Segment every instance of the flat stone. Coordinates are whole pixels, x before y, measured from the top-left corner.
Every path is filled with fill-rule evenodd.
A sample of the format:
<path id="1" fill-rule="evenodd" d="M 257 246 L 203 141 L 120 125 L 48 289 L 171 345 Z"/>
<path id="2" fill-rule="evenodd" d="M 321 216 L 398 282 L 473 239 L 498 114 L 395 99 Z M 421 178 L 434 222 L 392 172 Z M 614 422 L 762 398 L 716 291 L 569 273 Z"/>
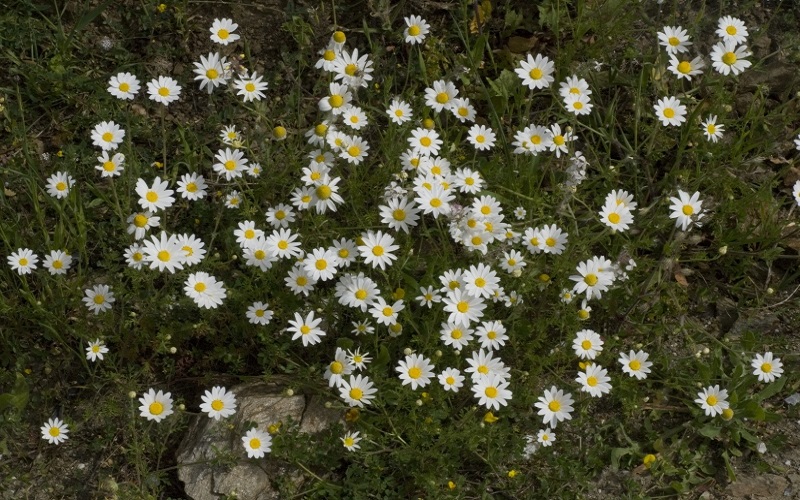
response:
<path id="1" fill-rule="evenodd" d="M 237 400 L 237 412 L 227 419 L 214 420 L 204 414 L 197 416 L 191 424 L 178 450 L 177 457 L 179 479 L 184 483 L 186 495 L 195 500 L 216 500 L 227 495 L 235 495 L 242 499 L 269 500 L 280 498 L 279 493 L 272 485 L 272 479 L 289 477 L 298 487 L 303 479 L 302 474 L 267 454 L 264 459 L 254 460 L 248 458 L 241 440 L 247 429 L 255 426 L 265 431 L 270 425 L 281 422 L 283 431 L 290 425 L 298 425 L 299 432 L 310 434 L 318 433 L 340 420 L 340 412 L 326 408 L 321 397 L 299 395 L 286 396 L 283 387 L 262 382 L 242 384 L 231 389 Z"/>
<path id="2" fill-rule="evenodd" d="M 784 477 L 772 474 L 765 474 L 753 477 L 740 476 L 736 482 L 729 484 L 724 493 L 735 498 L 783 498 L 784 492 L 789 485 L 788 480 Z"/>

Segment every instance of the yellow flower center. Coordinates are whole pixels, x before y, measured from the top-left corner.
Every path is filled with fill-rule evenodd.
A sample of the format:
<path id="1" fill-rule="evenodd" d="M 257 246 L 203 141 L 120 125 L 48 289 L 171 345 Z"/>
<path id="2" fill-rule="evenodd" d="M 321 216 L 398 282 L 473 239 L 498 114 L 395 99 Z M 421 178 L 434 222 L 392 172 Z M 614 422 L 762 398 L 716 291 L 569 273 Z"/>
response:
<path id="1" fill-rule="evenodd" d="M 336 43 L 341 44 L 343 44 L 346 40 L 346 35 L 341 31 L 335 31 L 333 35 L 333 39 Z"/>
<path id="2" fill-rule="evenodd" d="M 363 392 L 361 389 L 357 388 L 351 388 L 350 392 L 349 390 L 349 395 L 351 399 L 357 400 L 361 400 L 363 396 Z"/>
<path id="3" fill-rule="evenodd" d="M 61 269 L 63 266 L 63 262 L 60 260 L 56 260 L 52 262 L 52 267 L 56 269 Z"/>
<path id="4" fill-rule="evenodd" d="M 726 28 L 726 33 L 729 35 L 736 35 L 737 31 L 737 29 L 733 26 L 731 25 Z"/>
<path id="5" fill-rule="evenodd" d="M 530 78 L 536 80 L 541 79 L 543 75 L 543 71 L 539 68 L 533 68 L 529 73 Z"/>
<path id="6" fill-rule="evenodd" d="M 62 182 L 58 182 L 56 185 L 56 189 L 59 191 L 62 191 L 66 189 L 67 187 L 66 183 Z"/>
<path id="7" fill-rule="evenodd" d="M 687 204 L 682 206 L 682 213 L 687 216 L 689 216 L 693 215 L 694 211 L 694 209 L 692 205 Z"/>
<path id="8" fill-rule="evenodd" d="M 261 260 L 265 258 L 266 257 L 266 253 L 263 250 L 259 249 L 254 252 L 254 257 L 259 260 Z"/>
<path id="9" fill-rule="evenodd" d="M 28 265 L 28 259 L 24 258 L 20 258 L 22 259 L 19 259 L 19 265 L 23 267 Z"/>
<path id="10" fill-rule="evenodd" d="M 485 395 L 490 398 L 494 398 L 497 396 L 498 392 L 496 388 L 491 386 L 485 388 Z"/>
<path id="11" fill-rule="evenodd" d="M 572 94 L 576 94 L 576 95 L 580 94 L 580 90 L 576 87 L 571 87 L 569 91 Z"/>
<path id="12" fill-rule="evenodd" d="M 716 132 L 716 126 L 713 124 L 708 124 L 707 127 L 707 131 L 709 135 L 714 135 Z"/>
<path id="13" fill-rule="evenodd" d="M 327 263 L 324 259 L 320 259 L 316 261 L 315 266 L 317 270 L 323 270 L 327 268 Z"/>
<path id="14" fill-rule="evenodd" d="M 211 68 L 206 71 L 206 77 L 211 80 L 212 80 L 216 79 L 219 75 L 218 71 L 213 68 Z"/>
<path id="15" fill-rule="evenodd" d="M 113 137 L 113 134 L 110 132 L 105 132 L 104 134 L 103 132 L 102 139 L 103 141 L 108 142 L 112 141 Z"/>
<path id="16" fill-rule="evenodd" d="M 223 409 L 224 409 L 224 404 L 221 400 L 217 399 L 213 401 L 212 400 L 211 407 L 214 411 L 219 411 Z"/>
<path id="17" fill-rule="evenodd" d="M 128 83 L 124 82 L 119 84 L 119 90 L 123 92 L 127 92 L 130 90 L 130 86 Z"/>
<path id="18" fill-rule="evenodd" d="M 468 109 L 464 107 L 460 107 L 457 111 L 459 116 L 466 117 L 467 117 L 469 113 Z"/>
<path id="19" fill-rule="evenodd" d="M 455 339 L 456 340 L 460 339 L 463 335 L 463 332 L 459 329 L 455 329 L 451 331 L 451 338 Z"/>
<path id="20" fill-rule="evenodd" d="M 116 166 L 113 161 L 108 161 L 103 163 L 103 169 L 107 172 L 111 172 L 115 170 Z"/>
<path id="21" fill-rule="evenodd" d="M 339 374 L 343 373 L 344 369 L 344 365 L 340 362 L 339 361 L 335 361 L 330 364 L 330 369 L 331 373 L 335 374 Z"/>
<path id="22" fill-rule="evenodd" d="M 592 286 L 596 285 L 598 281 L 598 277 L 594 274 L 590 273 L 591 274 L 587 274 L 584 278 L 584 281 L 587 285 Z"/>
<path id="23" fill-rule="evenodd" d="M 687 61 L 683 61 L 678 64 L 677 68 L 680 73 L 684 74 L 688 74 L 691 70 L 691 64 Z"/>
<path id="24" fill-rule="evenodd" d="M 409 377 L 413 379 L 417 379 L 422 376 L 422 371 L 418 366 L 417 368 L 416 366 L 409 369 L 408 372 Z"/>
<path id="25" fill-rule="evenodd" d="M 50 436 L 54 437 L 58 437 L 60 434 L 60 430 L 58 427 L 54 427 L 54 426 L 50 428 L 48 432 Z"/>
<path id="26" fill-rule="evenodd" d="M 389 317 L 393 315 L 394 313 L 392 307 L 385 307 L 382 309 L 382 313 L 385 317 Z"/>
<path id="27" fill-rule="evenodd" d="M 469 310 L 469 306 L 468 302 L 464 301 L 460 301 L 457 305 L 457 310 L 461 313 L 465 313 Z"/>
<path id="28" fill-rule="evenodd" d="M 151 203 L 155 203 L 158 199 L 158 195 L 156 192 L 152 191 L 148 191 L 145 197 L 147 201 Z"/>
<path id="29" fill-rule="evenodd" d="M 256 86 L 251 82 L 248 82 L 244 87 L 247 92 L 253 92 L 256 90 Z"/>
<path id="30" fill-rule="evenodd" d="M 318 136 L 324 136 L 327 132 L 328 127 L 326 124 L 322 123 L 321 124 L 317 124 L 314 129 L 314 133 Z"/>
<path id="31" fill-rule="evenodd" d="M 591 349 L 592 345 L 591 341 L 589 340 L 583 340 L 581 344 L 582 349 L 587 350 Z"/>
<path id="32" fill-rule="evenodd" d="M 344 97 L 338 94 L 334 94 L 329 97 L 329 103 L 333 108 L 337 108 L 341 107 L 344 103 Z"/>
<path id="33" fill-rule="evenodd" d="M 556 145 L 561 146 L 565 144 L 565 137 L 564 139 L 563 135 L 556 135 L 558 136 L 554 136 L 553 141 Z"/>
<path id="34" fill-rule="evenodd" d="M 262 309 L 259 309 L 255 311 L 255 315 L 258 317 L 263 317 L 265 313 L 266 312 Z"/>
<path id="35" fill-rule="evenodd" d="M 218 37 L 223 40 L 227 39 L 229 36 L 229 31 L 225 29 L 219 29 L 217 33 Z"/>
<path id="36" fill-rule="evenodd" d="M 552 412 L 557 412 L 560 410 L 561 406 L 559 402 L 555 400 L 552 400 L 548 405 L 548 409 Z"/>
<path id="37" fill-rule="evenodd" d="M 249 445 L 251 449 L 258 449 L 261 447 L 261 443 L 259 439 L 255 438 L 253 438 L 249 441 Z"/>
<path id="38" fill-rule="evenodd" d="M 205 291 L 207 287 L 206 287 L 205 283 L 199 282 L 194 285 L 194 290 L 199 293 L 201 293 Z"/>
<path id="39" fill-rule="evenodd" d="M 158 252 L 157 257 L 160 261 L 164 262 L 168 262 L 170 260 L 171 256 L 169 252 L 165 250 L 162 250 Z"/>
<path id="40" fill-rule="evenodd" d="M 477 368 L 477 372 L 478 372 L 485 375 L 489 373 L 489 368 L 485 365 L 481 365 Z"/>
<path id="41" fill-rule="evenodd" d="M 169 96 L 170 94 L 170 92 L 168 88 L 166 87 L 162 87 L 158 89 L 158 94 L 163 97 Z"/>
<path id="42" fill-rule="evenodd" d="M 583 320 L 588 319 L 588 318 L 590 315 L 589 311 L 588 311 L 584 309 L 580 309 L 577 314 L 579 318 Z"/>
<path id="43" fill-rule="evenodd" d="M 310 327 L 306 325 L 302 325 L 300 329 L 301 334 L 306 335 L 310 333 L 311 329 Z"/>
<path id="44" fill-rule="evenodd" d="M 534 135 L 530 137 L 530 142 L 535 145 L 536 145 L 540 144 L 542 140 L 540 135 Z"/>
<path id="45" fill-rule="evenodd" d="M 432 142 L 432 141 L 429 137 L 425 136 L 420 139 L 420 143 L 423 147 L 427 147 L 431 146 Z M 413 159 L 412 162 L 413 164 Z"/>
<path id="46" fill-rule="evenodd" d="M 288 248 L 288 242 L 284 240 L 280 240 L 277 245 L 279 249 L 284 250 L 287 248 Z"/>
<path id="47" fill-rule="evenodd" d="M 641 365 L 640 361 L 634 359 L 630 361 L 628 365 L 630 369 L 634 371 L 638 371 L 641 367 Z"/>
<path id="48" fill-rule="evenodd" d="M 345 73 L 349 76 L 354 76 L 356 73 L 358 69 L 357 65 L 353 63 L 351 63 L 345 66 Z"/>
<path id="49" fill-rule="evenodd" d="M 153 415 L 159 415 L 164 412 L 164 407 L 162 403 L 155 401 L 155 402 L 151 403 L 148 408 L 149 412 Z"/>
<path id="50" fill-rule="evenodd" d="M 319 199 L 324 200 L 328 199 L 331 195 L 332 191 L 330 187 L 326 185 L 323 185 L 316 188 L 316 194 Z"/>
<path id="51" fill-rule="evenodd" d="M 350 438 L 349 436 L 344 439 L 344 445 L 348 447 L 352 447 L 355 443 L 355 441 L 351 436 Z"/>
<path id="52" fill-rule="evenodd" d="M 476 246 L 481 245 L 482 243 L 482 239 L 481 237 L 476 235 L 471 238 L 471 243 Z"/>
<path id="53" fill-rule="evenodd" d="M 718 402 L 717 396 L 711 395 L 707 397 L 706 402 L 709 406 L 715 406 Z"/>
<path id="54" fill-rule="evenodd" d="M 476 279 L 475 278 L 474 285 L 479 288 L 483 288 L 486 284 L 486 280 L 480 277 Z"/>
<path id="55" fill-rule="evenodd" d="M 421 31 L 419 26 L 415 25 L 413 25 L 408 28 L 408 34 L 413 37 L 415 37 L 419 35 Z"/>
<path id="56" fill-rule="evenodd" d="M 452 385 L 456 382 L 455 381 L 454 377 L 450 376 L 448 376 L 445 380 L 448 385 Z"/>
<path id="57" fill-rule="evenodd" d="M 323 59 L 327 61 L 332 61 L 334 60 L 336 56 L 334 51 L 332 50 L 325 50 L 325 51 L 323 55 Z"/>
<path id="58" fill-rule="evenodd" d="M 356 158 L 354 157 L 358 157 L 361 153 L 361 149 L 357 146 L 354 145 L 349 147 L 347 151 L 350 156 Z"/>
<path id="59" fill-rule="evenodd" d="M 255 231 L 252 229 L 247 229 L 244 233 L 245 238 L 247 239 L 251 239 L 255 237 Z"/>
<path id="60" fill-rule="evenodd" d="M 445 92 L 441 92 L 437 94 L 435 99 L 437 103 L 442 104 L 446 104 L 449 100 L 449 95 Z"/>
<path id="61" fill-rule="evenodd" d="M 485 142 L 485 138 L 483 135 L 479 135 L 474 139 L 479 143 L 483 143 Z"/>
<path id="62" fill-rule="evenodd" d="M 438 198 L 433 198 L 430 200 L 430 204 L 433 208 L 437 208 L 441 206 L 442 205 L 442 201 Z"/>
<path id="63" fill-rule="evenodd" d="M 186 185 L 186 190 L 187 192 L 194 193 L 198 191 L 198 187 L 196 183 L 192 182 L 191 182 Z"/>
<path id="64" fill-rule="evenodd" d="M 579 101 L 575 101 L 573 104 L 574 109 L 575 109 L 579 110 L 583 108 L 583 103 Z"/>
<path id="65" fill-rule="evenodd" d="M 668 118 L 672 118 L 675 116 L 675 112 L 674 109 L 670 108 L 667 108 L 663 110 L 663 113 L 664 117 Z"/>
<path id="66" fill-rule="evenodd" d="M 401 117 L 404 116 L 402 109 L 396 109 L 394 112 L 394 113 L 397 117 Z"/>
<path id="67" fill-rule="evenodd" d="M 591 387 L 595 387 L 598 383 L 598 379 L 594 376 L 589 376 L 586 380 L 587 385 Z"/>
<path id="68" fill-rule="evenodd" d="M 341 248 L 337 253 L 340 258 L 345 259 L 349 257 L 349 250 L 345 248 Z"/>
<path id="69" fill-rule="evenodd" d="M 772 365 L 769 363 L 763 363 L 761 366 L 761 371 L 765 373 L 771 373 L 772 371 Z"/>
<path id="70" fill-rule="evenodd" d="M 359 300 L 364 300 L 367 296 L 367 291 L 363 289 L 358 289 L 355 294 L 355 297 Z"/>
<path id="71" fill-rule="evenodd" d="M 669 46 L 670 45 L 674 47 L 678 46 L 680 44 L 680 40 L 676 37 L 673 36 L 668 39 Z"/>
<path id="72" fill-rule="evenodd" d="M 726 64 L 727 65 L 732 65 L 737 61 L 737 57 L 736 56 L 733 52 L 726 52 L 722 57 L 722 62 Z"/>
<path id="73" fill-rule="evenodd" d="M 615 212 L 613 212 L 608 215 L 608 220 L 613 224 L 617 224 L 620 222 L 621 218 L 619 214 Z"/>
<path id="74" fill-rule="evenodd" d="M 296 280 L 296 284 L 301 287 L 306 285 L 308 282 L 307 278 L 303 276 L 299 276 Z"/>

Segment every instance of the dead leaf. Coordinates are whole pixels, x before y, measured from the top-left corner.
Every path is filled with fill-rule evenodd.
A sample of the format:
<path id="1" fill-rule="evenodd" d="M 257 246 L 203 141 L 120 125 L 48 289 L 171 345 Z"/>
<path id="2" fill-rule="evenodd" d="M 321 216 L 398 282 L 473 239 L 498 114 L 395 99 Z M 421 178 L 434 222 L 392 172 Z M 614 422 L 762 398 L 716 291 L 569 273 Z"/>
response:
<path id="1" fill-rule="evenodd" d="M 483 0 L 477 8 L 476 8 L 469 26 L 470 33 L 475 34 L 479 33 L 479 26 L 483 26 L 485 24 L 485 20 L 491 16 L 492 8 L 491 0 Z"/>
<path id="2" fill-rule="evenodd" d="M 676 270 L 674 274 L 675 279 L 678 283 L 680 285 L 687 289 L 688 286 L 688 281 L 687 281 L 685 276 L 682 271 L 683 270 Z"/>
<path id="3" fill-rule="evenodd" d="M 783 157 L 782 156 L 774 157 L 773 158 L 772 156 L 767 159 L 773 164 L 787 164 L 791 163 L 790 161 Z"/>
<path id="4" fill-rule="evenodd" d="M 525 53 L 531 50 L 538 42 L 538 38 L 535 36 L 527 37 L 517 36 L 513 36 L 508 39 L 507 44 L 509 51 L 513 53 Z"/>
<path id="5" fill-rule="evenodd" d="M 4 187 L 4 192 L 5 196 L 9 197 L 13 197 L 16 196 L 16 192 L 6 187 Z"/>

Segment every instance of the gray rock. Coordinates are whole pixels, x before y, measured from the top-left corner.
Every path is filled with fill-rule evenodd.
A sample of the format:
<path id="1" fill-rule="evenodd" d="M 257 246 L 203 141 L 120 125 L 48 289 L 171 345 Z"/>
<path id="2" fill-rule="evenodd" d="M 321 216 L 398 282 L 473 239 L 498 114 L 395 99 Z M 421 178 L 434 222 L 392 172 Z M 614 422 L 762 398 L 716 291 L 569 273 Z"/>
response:
<path id="1" fill-rule="evenodd" d="M 179 479 L 184 483 L 186 494 L 194 500 L 217 500 L 226 495 L 235 495 L 242 500 L 269 500 L 279 498 L 279 493 L 271 484 L 272 479 L 280 477 L 284 480 L 288 477 L 297 485 L 302 482 L 302 474 L 268 455 L 260 460 L 248 459 L 241 440 L 247 429 L 255 425 L 264 430 L 270 425 L 281 422 L 283 431 L 292 424 L 297 425 L 299 432 L 313 434 L 322 431 L 340 420 L 340 412 L 325 408 L 323 400 L 319 397 L 298 395 L 286 396 L 282 387 L 261 382 L 240 385 L 232 389 L 237 398 L 237 412 L 227 419 L 217 421 L 204 415 L 197 416 L 191 424 L 178 450 L 177 458 Z"/>
<path id="2" fill-rule="evenodd" d="M 781 498 L 789 484 L 786 478 L 772 474 L 763 474 L 763 475 L 752 477 L 741 477 L 736 482 L 729 484 L 724 493 L 735 498 Z"/>

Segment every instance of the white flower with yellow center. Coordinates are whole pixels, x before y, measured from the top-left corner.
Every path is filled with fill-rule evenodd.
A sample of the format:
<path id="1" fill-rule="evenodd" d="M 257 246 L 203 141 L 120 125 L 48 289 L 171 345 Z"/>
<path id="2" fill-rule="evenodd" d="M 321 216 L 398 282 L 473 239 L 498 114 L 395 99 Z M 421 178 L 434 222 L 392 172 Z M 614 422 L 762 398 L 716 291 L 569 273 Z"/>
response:
<path id="1" fill-rule="evenodd" d="M 689 51 L 688 48 L 693 43 L 689 41 L 689 37 L 686 30 L 679 26 L 675 27 L 665 26 L 661 32 L 658 32 L 659 43 L 665 48 L 668 54 L 672 55 Z"/>
<path id="2" fill-rule="evenodd" d="M 71 255 L 61 250 L 53 250 L 44 260 L 43 265 L 50 273 L 52 275 L 62 275 L 66 274 L 72 264 L 73 259 Z"/>
<path id="3" fill-rule="evenodd" d="M 575 380 L 582 385 L 581 390 L 588 393 L 593 397 L 599 398 L 604 394 L 609 393 L 612 387 L 609 383 L 610 379 L 607 375 L 607 369 L 602 368 L 600 365 L 593 363 L 586 367 L 585 372 L 580 372 Z"/>
<path id="4" fill-rule="evenodd" d="M 404 300 L 398 300 L 391 304 L 387 303 L 384 298 L 377 296 L 374 299 L 370 305 L 370 312 L 373 317 L 380 324 L 389 326 L 397 323 L 398 313 L 404 309 L 405 309 Z"/>
<path id="5" fill-rule="evenodd" d="M 329 363 L 324 374 L 324 379 L 329 381 L 329 387 L 340 386 L 344 379 L 343 377 L 351 374 L 355 368 L 348 358 L 347 353 L 344 349 L 337 347 L 334 358 L 334 360 Z"/>
<path id="6" fill-rule="evenodd" d="M 685 231 L 693 225 L 699 225 L 699 221 L 704 215 L 702 207 L 702 201 L 699 199 L 700 193 L 696 192 L 690 196 L 686 191 L 678 190 L 678 197 L 670 197 L 671 204 L 669 208 L 672 212 L 669 217 L 676 220 L 676 227 L 680 227 L 682 231 Z"/>
<path id="7" fill-rule="evenodd" d="M 719 19 L 716 34 L 725 42 L 731 42 L 737 44 L 741 44 L 745 43 L 749 34 L 747 29 L 743 21 L 737 18 L 730 16 L 724 16 Z"/>
<path id="8" fill-rule="evenodd" d="M 125 72 L 121 72 L 109 79 L 107 91 L 114 96 L 122 100 L 133 100 L 133 99 L 140 89 L 140 83 L 136 76 L 130 73 Z"/>
<path id="9" fill-rule="evenodd" d="M 483 300 L 479 297 L 474 296 L 459 288 L 448 293 L 443 299 L 444 309 L 446 313 L 450 313 L 448 319 L 449 323 L 455 323 L 467 327 L 472 322 L 479 321 L 486 306 Z"/>
<path id="10" fill-rule="evenodd" d="M 538 414 L 543 417 L 543 423 L 550 426 L 551 428 L 555 428 L 559 422 L 572 419 L 571 413 L 575 410 L 572 405 L 574 401 L 571 394 L 563 391 L 553 386 L 548 390 L 545 390 L 543 396 L 539 397 L 535 405 L 539 409 Z"/>
<path id="11" fill-rule="evenodd" d="M 321 69 L 326 72 L 333 72 L 335 60 L 338 58 L 341 52 L 341 47 L 338 47 L 334 40 L 330 40 L 325 48 L 319 50 L 317 54 L 321 56 L 315 64 L 315 69 Z"/>
<path id="12" fill-rule="evenodd" d="M 481 344 L 481 347 L 489 351 L 496 350 L 505 345 L 505 341 L 508 340 L 505 326 L 499 321 L 489 321 L 481 323 L 475 332 Z"/>
<path id="13" fill-rule="evenodd" d="M 354 49 L 352 53 L 342 51 L 333 62 L 333 66 L 334 80 L 340 80 L 347 85 L 354 88 L 368 86 L 368 82 L 372 80 L 373 64 L 369 59 L 368 54 L 363 54 L 360 58 L 358 49 Z"/>
<path id="14" fill-rule="evenodd" d="M 234 42 L 240 38 L 239 34 L 232 33 L 238 28 L 238 24 L 234 23 L 231 19 L 225 18 L 221 19 L 215 19 L 212 24 L 209 30 L 211 34 L 210 37 L 213 42 L 223 45 L 227 45 L 230 43 Z"/>
<path id="15" fill-rule="evenodd" d="M 248 458 L 263 458 L 265 454 L 271 451 L 272 436 L 268 432 L 261 431 L 256 428 L 252 428 L 246 432 L 246 433 L 241 439 L 248 456 Z"/>
<path id="16" fill-rule="evenodd" d="M 205 272 L 198 272 L 189 275 L 185 283 L 184 290 L 187 296 L 194 300 L 199 307 L 211 309 L 216 308 L 222 304 L 223 300 L 226 296 L 226 290 L 222 281 L 217 281 L 215 277 Z"/>
<path id="17" fill-rule="evenodd" d="M 404 18 L 406 26 L 403 32 L 404 41 L 412 45 L 417 44 L 421 44 L 425 39 L 430 29 L 430 25 L 421 16 L 414 15 Z"/>
<path id="18" fill-rule="evenodd" d="M 274 314 L 268 307 L 266 303 L 258 301 L 249 306 L 246 315 L 251 324 L 260 325 L 265 325 L 269 324 Z"/>
<path id="19" fill-rule="evenodd" d="M 110 157 L 107 151 L 103 151 L 99 157 L 97 157 L 98 165 L 94 168 L 100 172 L 101 172 L 101 177 L 105 178 L 108 177 L 118 177 L 124 169 L 125 159 L 125 155 L 121 153 L 117 153 Z"/>
<path id="20" fill-rule="evenodd" d="M 206 196 L 207 192 L 206 190 L 208 186 L 203 176 L 196 173 L 188 173 L 182 175 L 180 180 L 178 182 L 178 191 L 182 198 L 192 201 L 200 200 Z"/>
<path id="21" fill-rule="evenodd" d="M 322 318 L 315 318 L 315 314 L 311 310 L 304 319 L 298 312 L 294 312 L 294 320 L 289 321 L 290 326 L 286 331 L 293 334 L 292 340 L 301 339 L 304 347 L 316 344 L 321 341 L 321 337 L 327 334 L 319 328 Z"/>
<path id="22" fill-rule="evenodd" d="M 167 233 L 162 231 L 159 236 L 152 235 L 150 240 L 145 241 L 143 251 L 145 256 L 145 260 L 149 265 L 150 269 L 157 269 L 162 273 L 165 269 L 171 273 L 183 269 L 185 258 L 185 253 L 175 235 L 167 235 Z"/>
<path id="23" fill-rule="evenodd" d="M 178 82 L 170 77 L 164 76 L 160 76 L 147 83 L 148 93 L 149 98 L 152 100 L 167 106 L 172 102 L 178 100 L 182 89 Z"/>
<path id="24" fill-rule="evenodd" d="M 589 96 L 593 93 L 589 88 L 588 84 L 586 80 L 575 75 L 572 75 L 563 82 L 560 83 L 559 94 L 564 99 L 571 95 L 585 95 Z"/>
<path id="25" fill-rule="evenodd" d="M 209 417 L 218 420 L 221 418 L 226 418 L 234 414 L 237 406 L 235 396 L 232 392 L 228 392 L 224 387 L 214 386 L 211 391 L 206 390 L 205 393 L 201 398 L 203 402 L 200 406 L 201 411 L 207 413 Z"/>
<path id="26" fill-rule="evenodd" d="M 685 59 L 679 59 L 675 56 L 670 56 L 670 63 L 668 69 L 680 79 L 685 79 L 690 81 L 692 76 L 695 76 L 703 74 L 702 68 L 705 68 L 705 63 L 702 58 L 698 56 L 691 60 Z"/>
<path id="27" fill-rule="evenodd" d="M 449 109 L 452 105 L 452 100 L 460 93 L 452 82 L 443 80 L 438 80 L 433 83 L 432 87 L 426 88 L 425 93 L 426 105 L 430 107 L 436 112 L 440 112 L 445 109 Z"/>
<path id="28" fill-rule="evenodd" d="M 114 294 L 107 285 L 96 285 L 91 289 L 84 290 L 85 295 L 82 300 L 88 309 L 92 311 L 95 315 L 110 310 L 115 300 Z"/>
<path id="29" fill-rule="evenodd" d="M 58 445 L 68 439 L 69 428 L 60 418 L 51 418 L 40 428 L 42 439 L 47 440 L 50 444 L 54 444 Z"/>
<path id="30" fill-rule="evenodd" d="M 331 82 L 329 85 L 329 94 L 320 100 L 318 104 L 320 111 L 326 112 L 330 112 L 334 115 L 340 115 L 349 107 L 353 97 L 347 85 Z M 326 135 L 332 131 L 327 129 Z"/>
<path id="31" fill-rule="evenodd" d="M 395 369 L 399 373 L 399 377 L 403 385 L 411 385 L 412 390 L 422 387 L 426 387 L 430 382 L 433 375 L 433 370 L 434 366 L 431 364 L 429 359 L 417 354 L 407 355 L 404 360 L 400 361 Z"/>
<path id="32" fill-rule="evenodd" d="M 378 232 L 369 231 L 364 235 L 362 235 L 362 244 L 358 246 L 359 252 L 365 263 L 370 265 L 374 268 L 380 267 L 383 271 L 389 266 L 398 258 L 393 252 L 399 249 L 399 245 L 394 244 L 395 240 L 392 236 L 379 230 Z"/>
<path id="33" fill-rule="evenodd" d="M 259 101 L 265 97 L 263 91 L 268 88 L 268 82 L 263 81 L 263 75 L 258 77 L 257 72 L 253 72 L 252 75 L 242 77 L 236 80 L 233 87 L 238 90 L 237 95 L 241 95 L 243 98 L 243 102 L 249 102 L 255 100 L 259 100 Z"/>
<path id="34" fill-rule="evenodd" d="M 702 391 L 697 393 L 698 398 L 693 401 L 701 406 L 707 416 L 713 417 L 717 415 L 721 415 L 725 409 L 729 408 L 729 404 L 727 400 L 728 396 L 728 391 L 724 389 L 720 390 L 719 385 L 705 387 Z"/>
<path id="35" fill-rule="evenodd" d="M 737 48 L 735 42 L 731 41 L 725 41 L 717 44 L 713 47 L 711 55 L 712 65 L 718 72 L 726 76 L 731 73 L 736 76 L 752 65 L 752 63 L 744 58 L 751 56 L 753 54 L 743 45 Z"/>
<path id="36" fill-rule="evenodd" d="M 531 90 L 548 88 L 554 81 L 553 72 L 554 74 L 554 63 L 548 58 L 538 53 L 534 59 L 529 53 L 526 60 L 520 61 L 520 67 L 516 68 L 515 72 L 522 80 L 522 84 L 526 86 Z"/>
<path id="37" fill-rule="evenodd" d="M 724 124 L 717 124 L 717 115 L 710 115 L 707 119 L 701 123 L 701 127 L 706 138 L 708 140 L 715 143 L 721 138 L 724 132 Z"/>
<path id="38" fill-rule="evenodd" d="M 194 62 L 195 69 L 193 71 L 197 76 L 193 79 L 200 82 L 200 91 L 207 87 L 207 91 L 210 95 L 216 87 L 227 84 L 227 74 L 225 68 L 227 61 L 225 57 L 221 58 L 219 52 L 215 53 L 209 53 L 207 57 L 201 56 L 201 62 Z"/>
<path id="39" fill-rule="evenodd" d="M 410 105 L 406 102 L 397 98 L 394 98 L 386 112 L 392 122 L 398 125 L 401 125 L 411 120 L 413 116 L 413 111 Z"/>
<path id="40" fill-rule="evenodd" d="M 152 388 L 139 399 L 141 406 L 139 407 L 140 415 L 148 420 L 159 422 L 173 413 L 173 401 L 169 392 L 165 393 L 160 390 L 157 392 Z"/>
<path id="41" fill-rule="evenodd" d="M 640 380 L 646 379 L 648 374 L 651 372 L 650 368 L 653 363 L 648 361 L 649 354 L 641 350 L 637 352 L 632 350 L 626 355 L 625 353 L 621 353 L 618 361 L 622 366 L 622 371 L 632 377 L 635 377 Z"/>
<path id="42" fill-rule="evenodd" d="M 368 377 L 360 375 L 351 375 L 348 380 L 343 380 L 339 388 L 340 397 L 351 407 L 363 407 L 371 402 L 377 392 L 373 384 Z"/>
<path id="43" fill-rule="evenodd" d="M 91 137 L 94 145 L 101 148 L 104 151 L 109 151 L 116 150 L 122 142 L 125 136 L 125 130 L 121 129 L 114 121 L 105 121 L 96 125 L 91 133 Z"/>
<path id="44" fill-rule="evenodd" d="M 512 391 L 508 390 L 509 381 L 500 375 L 495 373 L 485 375 L 481 375 L 475 383 L 472 388 L 473 393 L 479 404 L 484 406 L 488 409 L 499 410 L 501 406 L 507 406 L 508 402 L 513 396 Z"/>
<path id="45" fill-rule="evenodd" d="M 139 197 L 138 204 L 145 210 L 153 211 L 170 208 L 176 199 L 173 197 L 174 191 L 168 188 L 169 184 L 167 180 L 162 181 L 160 177 L 156 177 L 153 182 L 152 186 L 148 186 L 144 179 L 138 178 L 135 190 Z"/>
<path id="46" fill-rule="evenodd" d="M 333 278 L 337 271 L 338 259 L 334 252 L 323 247 L 319 247 L 308 253 L 303 261 L 304 269 L 307 274 L 317 281 L 327 281 Z"/>
<path id="47" fill-rule="evenodd" d="M 438 375 L 438 379 L 445 391 L 449 391 L 457 393 L 461 387 L 463 387 L 465 378 L 457 368 L 446 368 Z"/>
<path id="48" fill-rule="evenodd" d="M 541 444 L 543 447 L 547 447 L 552 446 L 552 444 L 556 439 L 556 435 L 550 428 L 546 428 L 538 431 L 537 436 L 537 442 Z"/>
<path id="49" fill-rule="evenodd" d="M 496 136 L 491 128 L 481 125 L 475 124 L 469 129 L 467 139 L 469 143 L 473 145 L 477 150 L 484 151 L 490 150 L 495 144 Z"/>
<path id="50" fill-rule="evenodd" d="M 467 346 L 473 338 L 473 332 L 470 328 L 452 323 L 441 323 L 440 338 L 446 346 L 452 347 L 458 351 Z"/>
<path id="51" fill-rule="evenodd" d="M 614 278 L 613 271 L 600 269 L 594 258 L 586 261 L 580 262 L 576 269 L 579 274 L 570 276 L 569 279 L 576 282 L 572 290 L 576 294 L 586 293 L 586 299 L 597 299 L 601 298 L 603 292 L 607 291 Z"/>
<path id="52" fill-rule="evenodd" d="M 105 356 L 102 356 L 110 351 L 107 346 L 99 338 L 94 341 L 89 341 L 86 350 L 86 356 L 87 360 L 94 362 L 98 359 L 103 360 Z"/>
<path id="53" fill-rule="evenodd" d="M 783 368 L 783 364 L 779 358 L 773 357 L 772 352 L 767 352 L 764 354 L 756 354 L 751 362 L 751 366 L 754 370 L 752 374 L 757 376 L 759 381 L 766 383 L 770 383 L 781 377 L 784 371 Z"/>
<path id="54" fill-rule="evenodd" d="M 362 438 L 359 436 L 359 432 L 348 431 L 341 439 L 343 446 L 349 451 L 355 451 L 361 448 L 359 444 L 358 444 Z"/>
<path id="55" fill-rule="evenodd" d="M 248 161 L 241 150 L 235 149 L 225 148 L 225 150 L 219 150 L 215 156 L 217 162 L 213 164 L 213 170 L 228 181 L 242 177 Z"/>

